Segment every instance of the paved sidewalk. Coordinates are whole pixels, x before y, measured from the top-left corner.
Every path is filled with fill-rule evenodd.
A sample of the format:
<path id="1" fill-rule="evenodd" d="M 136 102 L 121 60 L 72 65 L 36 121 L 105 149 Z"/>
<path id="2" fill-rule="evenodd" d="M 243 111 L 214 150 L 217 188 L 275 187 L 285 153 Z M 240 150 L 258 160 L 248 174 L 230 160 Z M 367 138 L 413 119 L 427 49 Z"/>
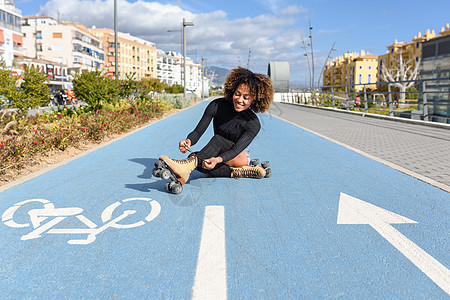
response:
<path id="1" fill-rule="evenodd" d="M 399 170 L 446 190 L 450 192 L 450 130 L 446 129 L 366 117 L 362 116 L 281 103 L 273 103 L 269 113 L 333 140 L 357 149 L 375 157 L 382 161 L 388 162 L 400 167 Z M 417 174 L 422 176 L 415 176 Z"/>

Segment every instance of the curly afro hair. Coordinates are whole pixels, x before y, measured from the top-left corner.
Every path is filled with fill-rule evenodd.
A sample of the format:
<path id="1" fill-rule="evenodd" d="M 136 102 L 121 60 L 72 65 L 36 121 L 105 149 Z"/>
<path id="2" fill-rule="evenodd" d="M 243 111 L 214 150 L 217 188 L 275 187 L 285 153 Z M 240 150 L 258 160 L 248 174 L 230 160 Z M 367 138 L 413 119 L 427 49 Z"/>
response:
<path id="1" fill-rule="evenodd" d="M 224 88 L 224 93 L 225 99 L 232 101 L 233 96 L 236 90 L 241 84 L 245 84 L 249 87 L 250 95 L 253 99 L 251 107 L 255 112 L 263 112 L 267 111 L 273 99 L 274 91 L 271 81 L 268 76 L 262 74 L 258 74 L 254 73 L 247 69 L 240 67 L 231 70 L 231 72 L 226 78 Z"/>

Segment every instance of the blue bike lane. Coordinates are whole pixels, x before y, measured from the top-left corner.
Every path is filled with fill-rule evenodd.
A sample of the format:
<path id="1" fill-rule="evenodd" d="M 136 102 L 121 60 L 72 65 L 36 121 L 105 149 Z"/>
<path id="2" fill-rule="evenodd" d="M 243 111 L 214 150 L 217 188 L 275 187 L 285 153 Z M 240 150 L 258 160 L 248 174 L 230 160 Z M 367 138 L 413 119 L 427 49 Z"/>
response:
<path id="1" fill-rule="evenodd" d="M 155 161 L 162 154 L 181 159 L 185 156 L 178 151 L 178 144 L 195 126 L 208 102 L 203 102 L 151 125 L 126 137 L 1 193 L 0 198 L 0 266 L 0 298 L 114 298 L 187 299 L 192 297 L 280 299 L 291 298 L 371 298 L 448 299 L 449 235 L 449 194 L 267 114 L 260 115 L 262 130 L 250 147 L 252 157 L 270 161 L 273 176 L 259 180 L 245 179 L 213 178 L 194 172 L 180 195 L 167 194 L 164 189 L 164 181 L 151 175 Z M 210 127 L 193 150 L 199 150 L 213 133 Z"/>

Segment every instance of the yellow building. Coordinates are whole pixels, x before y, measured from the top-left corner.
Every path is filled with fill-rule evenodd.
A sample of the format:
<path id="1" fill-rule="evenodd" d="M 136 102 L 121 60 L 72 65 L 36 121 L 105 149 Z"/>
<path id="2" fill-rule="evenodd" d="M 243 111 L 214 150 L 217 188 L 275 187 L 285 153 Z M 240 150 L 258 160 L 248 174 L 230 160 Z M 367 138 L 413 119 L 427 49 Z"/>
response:
<path id="1" fill-rule="evenodd" d="M 379 56 L 378 61 L 378 82 L 387 82 L 386 78 L 383 78 L 382 73 L 383 68 L 387 68 L 387 70 L 398 70 L 400 63 L 400 55 L 401 55 L 404 66 L 409 67 L 408 75 L 419 67 L 422 54 L 422 43 L 440 36 L 442 36 L 450 34 L 449 24 L 446 24 L 446 28 L 442 27 L 438 36 L 434 30 L 427 30 L 423 36 L 420 31 L 409 43 L 402 42 L 398 42 L 397 38 L 392 45 L 388 46 L 386 54 Z M 400 77 L 398 80 L 402 80 Z"/>
<path id="2" fill-rule="evenodd" d="M 118 32 L 118 78 L 124 79 L 127 75 L 131 75 L 135 74 L 135 79 L 150 78 L 157 78 L 157 53 L 155 44 L 130 35 Z M 113 76 L 115 71 L 115 45 L 114 30 L 104 28 L 100 29 L 92 28 L 88 30 L 104 43 L 105 51 L 105 70 L 109 75 Z"/>
<path id="3" fill-rule="evenodd" d="M 363 49 L 360 53 L 346 53 L 343 55 L 328 63 L 325 68 L 323 74 L 323 86 L 338 85 L 353 85 L 350 87 L 360 91 L 364 89 L 363 84 L 371 84 L 365 88 L 375 88 L 375 84 L 377 81 L 377 74 L 378 56 L 364 51 Z"/>

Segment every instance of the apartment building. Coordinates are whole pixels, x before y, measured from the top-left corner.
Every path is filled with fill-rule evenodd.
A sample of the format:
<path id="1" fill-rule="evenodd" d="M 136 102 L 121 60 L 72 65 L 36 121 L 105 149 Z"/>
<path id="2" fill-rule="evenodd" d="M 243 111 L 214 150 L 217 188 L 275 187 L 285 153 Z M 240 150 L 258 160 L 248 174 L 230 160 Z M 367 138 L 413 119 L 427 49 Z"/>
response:
<path id="1" fill-rule="evenodd" d="M 23 39 L 21 29 L 21 18 L 22 20 L 21 10 L 16 8 L 13 0 L 0 0 L 0 58 L 4 60 L 6 64 L 6 66 L 12 68 L 14 64 L 15 59 L 19 58 L 24 56 L 23 47 Z"/>
<path id="2" fill-rule="evenodd" d="M 184 86 L 184 79 L 183 75 L 184 71 L 183 66 L 183 56 L 179 53 L 172 51 L 165 51 L 158 49 L 157 54 L 158 55 L 157 62 L 157 78 L 169 85 L 178 84 Z M 202 74 L 202 65 L 194 62 L 192 58 L 186 57 L 186 75 L 187 73 L 186 82 L 187 90 L 200 95 L 202 88 L 202 79 L 206 81 Z M 204 88 L 206 88 L 207 82 L 204 82 Z"/>
<path id="3" fill-rule="evenodd" d="M 157 78 L 157 51 L 154 43 L 135 37 L 127 33 L 118 32 L 118 78 L 124 79 L 128 76 L 134 76 L 134 78 L 138 80 L 144 78 Z M 105 63 L 104 70 L 113 77 L 115 70 L 115 43 L 114 30 L 105 28 L 92 28 L 88 30 L 105 44 Z"/>
<path id="4" fill-rule="evenodd" d="M 446 26 L 441 28 L 440 34 L 436 34 L 434 30 L 427 29 L 423 35 L 419 32 L 410 42 L 400 42 L 396 39 L 392 45 L 387 46 L 387 52 L 383 55 L 379 56 L 379 81 L 384 81 L 381 75 L 383 67 L 393 70 L 398 69 L 400 62 L 399 58 L 402 57 L 403 65 L 407 64 L 410 70 L 420 69 L 420 62 L 422 54 L 423 43 L 436 38 L 450 34 L 449 24 L 446 24 Z"/>
<path id="5" fill-rule="evenodd" d="M 202 65 L 200 64 L 195 63 L 191 58 L 186 57 L 186 80 L 187 90 L 199 94 L 201 93 L 202 85 Z"/>
<path id="6" fill-rule="evenodd" d="M 374 89 L 376 87 L 375 83 L 377 82 L 377 74 L 378 56 L 367 52 L 361 49 L 361 53 L 354 52 L 345 54 L 336 58 L 325 66 L 323 74 L 323 86 L 338 85 L 352 85 L 352 87 L 358 91 L 362 91 L 364 88 L 363 84 L 370 84 L 365 87 Z"/>
<path id="7" fill-rule="evenodd" d="M 388 70 L 397 70 L 400 66 L 400 56 L 402 59 L 402 65 L 405 67 L 409 67 L 409 72 L 413 72 L 417 68 L 419 68 L 420 61 L 422 50 L 422 43 L 436 37 L 435 31 L 426 30 L 425 34 L 423 36 L 420 31 L 409 43 L 400 42 L 396 39 L 392 45 L 387 46 L 387 50 L 385 54 L 379 56 L 378 63 L 378 69 L 379 73 L 378 80 L 380 82 L 384 82 L 389 81 L 382 76 L 383 68 L 386 68 Z"/>
<path id="8" fill-rule="evenodd" d="M 180 54 L 173 51 L 166 51 L 159 49 L 157 51 L 157 78 L 164 82 L 170 86 L 176 84 L 183 85 L 182 80 L 182 66 L 183 56 Z"/>
<path id="9" fill-rule="evenodd" d="M 70 73 L 77 72 L 84 70 L 92 71 L 98 69 L 102 69 L 104 64 L 104 51 L 102 42 L 94 36 L 90 34 L 86 27 L 82 24 L 69 22 L 60 22 L 48 16 L 37 15 L 35 16 L 24 16 L 22 22 L 22 30 L 24 38 L 24 51 L 26 56 L 31 58 L 48 60 L 67 66 Z M 55 69 L 55 74 L 58 74 L 58 69 Z"/>

